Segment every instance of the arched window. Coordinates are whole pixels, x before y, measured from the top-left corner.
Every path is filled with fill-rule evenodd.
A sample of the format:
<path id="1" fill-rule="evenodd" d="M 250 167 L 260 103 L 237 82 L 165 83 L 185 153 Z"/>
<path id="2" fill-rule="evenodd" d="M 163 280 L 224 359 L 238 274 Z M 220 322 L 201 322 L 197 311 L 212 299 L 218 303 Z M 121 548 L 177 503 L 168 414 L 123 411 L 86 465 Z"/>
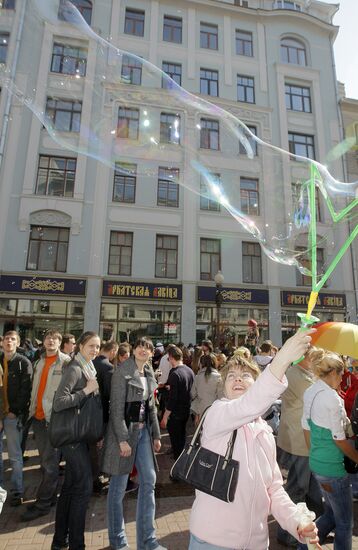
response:
<path id="1" fill-rule="evenodd" d="M 72 4 L 76 7 L 81 14 L 88 25 L 91 25 L 92 11 L 92 2 L 89 0 L 71 0 Z M 58 13 L 59 18 L 63 20 L 65 19 L 62 12 L 62 8 L 61 4 L 63 4 L 63 0 L 60 0 L 59 12 Z"/>
<path id="2" fill-rule="evenodd" d="M 285 63 L 295 64 L 297 65 L 306 66 L 307 62 L 306 49 L 303 43 L 296 39 L 287 37 L 281 40 L 281 46 L 280 50 L 281 52 L 281 61 Z"/>

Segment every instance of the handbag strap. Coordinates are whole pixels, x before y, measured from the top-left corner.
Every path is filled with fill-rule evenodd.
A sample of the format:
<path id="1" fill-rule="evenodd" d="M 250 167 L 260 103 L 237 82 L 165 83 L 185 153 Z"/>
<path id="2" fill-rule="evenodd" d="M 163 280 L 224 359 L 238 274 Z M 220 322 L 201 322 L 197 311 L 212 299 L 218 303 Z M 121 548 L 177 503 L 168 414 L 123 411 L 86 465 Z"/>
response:
<path id="1" fill-rule="evenodd" d="M 193 448 L 196 444 L 200 445 L 201 436 L 203 429 L 203 424 L 206 417 L 207 413 L 211 406 L 210 406 L 205 409 L 202 415 L 188 448 L 187 454 L 190 454 Z M 224 460 L 227 462 L 232 458 L 234 444 L 237 436 L 237 428 L 232 433 L 229 440 L 227 445 L 227 449 Z"/>

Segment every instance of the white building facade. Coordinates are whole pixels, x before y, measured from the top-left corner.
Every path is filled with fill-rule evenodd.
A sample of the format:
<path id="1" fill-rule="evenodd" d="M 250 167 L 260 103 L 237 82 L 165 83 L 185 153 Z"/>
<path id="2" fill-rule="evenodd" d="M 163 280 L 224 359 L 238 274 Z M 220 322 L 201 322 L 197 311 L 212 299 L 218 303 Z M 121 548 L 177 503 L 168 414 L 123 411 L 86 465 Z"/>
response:
<path id="1" fill-rule="evenodd" d="M 278 214 L 274 207 L 275 177 L 264 154 L 259 153 L 251 160 L 242 155 L 241 160 L 225 157 L 217 139 L 221 120 L 205 120 L 205 139 L 194 140 L 195 114 L 180 114 L 180 141 L 167 132 L 178 113 L 171 113 L 166 90 L 146 90 L 138 71 L 128 68 L 130 79 L 140 79 L 124 87 L 129 111 L 113 108 L 109 85 L 99 105 L 88 82 L 99 74 L 94 45 L 80 38 L 69 24 L 45 25 L 36 37 L 30 34 L 24 0 L 4 0 L 0 20 L 2 39 L 1 61 L 14 73 L 14 80 L 21 89 L 35 90 L 36 103 L 52 114 L 67 139 L 73 139 L 73 152 L 60 147 L 27 108 L 3 88 L 0 106 L 2 129 L 0 145 L 0 330 L 15 328 L 24 336 L 40 338 L 46 328 L 52 326 L 77 335 L 83 330 L 99 330 L 102 337 L 124 340 L 147 334 L 155 340 L 194 342 L 212 335 L 217 319 L 214 276 L 219 269 L 225 277 L 220 312 L 220 332 L 237 342 L 239 335 L 246 332 L 248 318 L 256 318 L 264 336 L 279 344 L 297 325 L 297 312 L 305 311 L 310 283 L 292 267 L 278 265 L 267 258 L 256 241 L 247 234 L 224 208 L 200 194 L 200 177 L 196 180 L 197 194 L 184 186 L 170 186 L 165 176 L 175 169 L 182 179 L 194 180 L 185 142 L 219 178 L 228 170 L 236 170 L 242 209 L 255 218 L 274 224 Z M 342 138 L 332 44 L 338 31 L 331 23 L 336 7 L 322 2 L 256 0 L 241 1 L 187 0 L 74 0 L 95 32 L 110 39 L 113 44 L 152 62 L 188 90 L 233 113 L 264 141 L 320 161 Z M 76 153 L 85 137 L 80 131 L 88 123 L 93 109 L 114 110 L 113 125 L 138 113 L 138 132 L 144 105 L 138 102 L 139 86 L 157 112 L 156 131 L 163 144 L 157 156 L 151 159 L 153 177 L 144 177 L 141 167 L 148 160 L 135 156 L 136 149 L 115 161 L 131 167 L 126 176 L 87 156 Z M 349 250 L 323 290 L 315 312 L 323 320 L 357 320 L 357 311 L 352 256 Z M 75 101 L 60 88 L 63 77 L 77 71 L 80 76 Z M 329 236 L 332 224 L 324 204 L 319 204 L 318 233 Z M 296 167 L 293 162 L 281 187 L 284 198 L 290 200 Z M 344 179 L 343 164 L 337 166 L 336 175 Z M 124 139 L 118 133 L 109 139 Z"/>

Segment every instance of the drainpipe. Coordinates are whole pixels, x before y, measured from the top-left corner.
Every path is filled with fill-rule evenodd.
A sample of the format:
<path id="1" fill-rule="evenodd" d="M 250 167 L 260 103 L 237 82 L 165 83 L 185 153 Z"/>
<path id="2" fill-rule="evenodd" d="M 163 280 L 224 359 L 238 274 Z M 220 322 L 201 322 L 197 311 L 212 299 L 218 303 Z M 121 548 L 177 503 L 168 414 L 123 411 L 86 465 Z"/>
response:
<path id="1" fill-rule="evenodd" d="M 20 14 L 18 27 L 16 37 L 15 49 L 13 58 L 11 68 L 9 79 L 14 82 L 16 73 L 18 61 L 20 47 L 23 28 L 24 22 L 25 17 L 26 5 L 27 0 L 23 0 Z M 2 165 L 8 129 L 12 99 L 12 95 L 8 90 L 6 100 L 0 139 L 0 174 Z"/>

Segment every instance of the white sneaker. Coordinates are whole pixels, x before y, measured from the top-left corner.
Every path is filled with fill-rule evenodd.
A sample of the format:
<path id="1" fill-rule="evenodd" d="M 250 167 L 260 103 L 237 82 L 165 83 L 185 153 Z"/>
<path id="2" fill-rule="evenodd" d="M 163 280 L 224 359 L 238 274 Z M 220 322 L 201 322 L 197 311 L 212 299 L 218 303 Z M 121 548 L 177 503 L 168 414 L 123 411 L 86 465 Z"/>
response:
<path id="1" fill-rule="evenodd" d="M 154 549 L 157 550 L 166 550 L 168 549 L 162 546 L 163 545 L 159 545 Z"/>

